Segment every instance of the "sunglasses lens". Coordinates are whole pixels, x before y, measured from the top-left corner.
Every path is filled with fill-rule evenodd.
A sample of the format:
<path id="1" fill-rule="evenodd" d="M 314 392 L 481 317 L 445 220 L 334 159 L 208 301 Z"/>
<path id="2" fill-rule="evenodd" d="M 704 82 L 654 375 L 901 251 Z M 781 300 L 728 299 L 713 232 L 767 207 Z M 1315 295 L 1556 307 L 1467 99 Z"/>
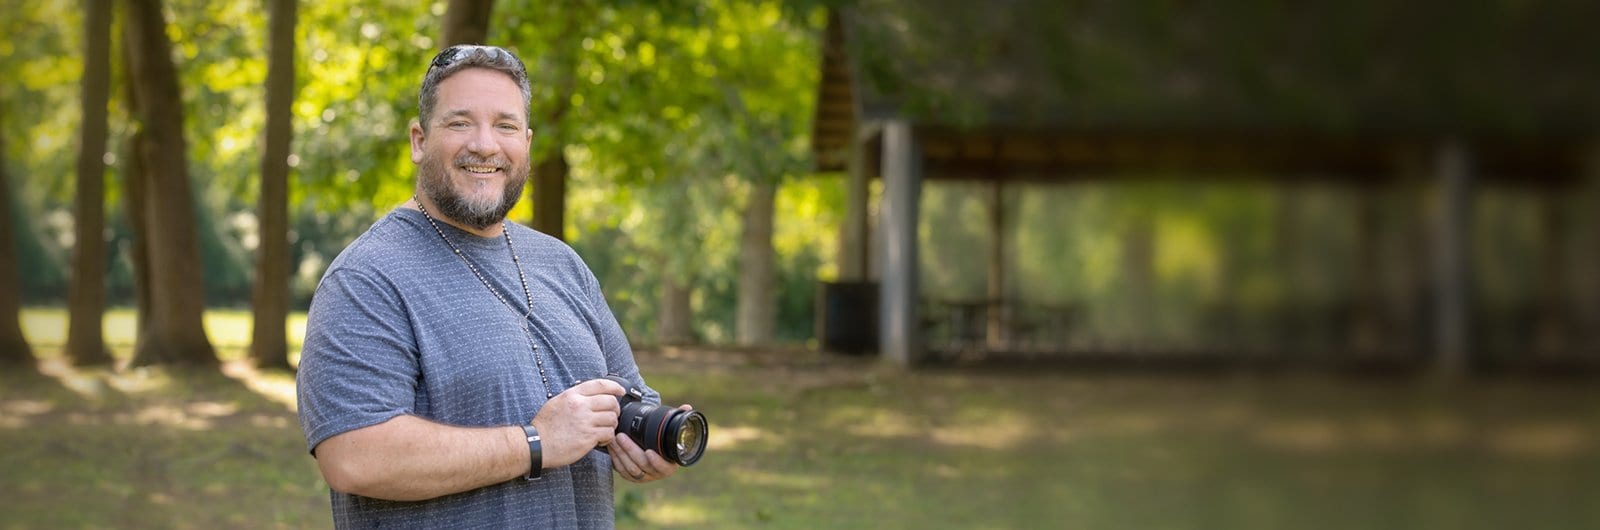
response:
<path id="1" fill-rule="evenodd" d="M 477 50 L 482 50 L 491 55 L 493 59 L 501 61 L 510 61 L 520 63 L 509 51 L 499 47 L 478 45 L 456 45 L 442 50 L 434 59 L 430 67 L 436 68 L 448 66 L 456 61 L 465 52 Z"/>

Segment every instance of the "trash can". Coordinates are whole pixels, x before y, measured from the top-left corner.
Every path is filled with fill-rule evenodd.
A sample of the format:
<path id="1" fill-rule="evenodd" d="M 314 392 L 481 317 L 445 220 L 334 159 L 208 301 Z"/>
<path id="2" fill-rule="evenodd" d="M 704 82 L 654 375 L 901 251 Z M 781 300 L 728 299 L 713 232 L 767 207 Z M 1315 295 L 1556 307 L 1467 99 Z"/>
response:
<path id="1" fill-rule="evenodd" d="M 853 354 L 867 354 L 878 350 L 878 302 L 879 288 L 877 282 L 863 281 L 820 282 L 816 316 L 817 336 L 823 351 Z"/>

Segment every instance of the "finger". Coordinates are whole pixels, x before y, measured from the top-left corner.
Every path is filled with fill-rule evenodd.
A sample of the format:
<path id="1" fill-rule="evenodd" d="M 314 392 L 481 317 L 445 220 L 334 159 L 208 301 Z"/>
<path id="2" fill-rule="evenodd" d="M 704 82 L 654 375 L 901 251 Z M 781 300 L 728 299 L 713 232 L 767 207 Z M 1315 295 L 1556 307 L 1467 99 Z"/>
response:
<path id="1" fill-rule="evenodd" d="M 622 476 L 626 480 L 634 482 L 640 482 L 642 473 L 635 470 L 630 470 L 625 462 L 625 458 L 620 455 L 620 451 L 612 450 L 612 466 L 615 472 Z"/>
<path id="2" fill-rule="evenodd" d="M 583 382 L 572 388 L 578 390 L 581 394 L 593 396 L 602 394 L 614 396 L 622 396 L 626 394 L 626 389 L 615 382 L 607 379 L 592 379 Z"/>
<path id="3" fill-rule="evenodd" d="M 647 473 L 640 464 L 645 461 L 645 456 L 638 446 L 628 436 L 617 434 L 612 443 L 612 454 L 613 462 L 620 472 L 636 481 L 646 478 Z"/>
<path id="4" fill-rule="evenodd" d="M 654 451 L 650 450 L 645 452 L 645 460 L 642 469 L 649 475 L 656 478 L 664 478 L 671 475 L 678 467 L 678 466 L 667 460 L 662 456 Z"/>
<path id="5" fill-rule="evenodd" d="M 680 410 L 688 411 L 692 411 L 693 407 L 689 404 L 685 403 L 676 408 Z"/>
<path id="6" fill-rule="evenodd" d="M 621 410 L 621 406 L 616 397 L 606 394 L 601 394 L 584 397 L 586 407 L 592 411 L 605 413 L 614 416 L 620 414 Z"/>

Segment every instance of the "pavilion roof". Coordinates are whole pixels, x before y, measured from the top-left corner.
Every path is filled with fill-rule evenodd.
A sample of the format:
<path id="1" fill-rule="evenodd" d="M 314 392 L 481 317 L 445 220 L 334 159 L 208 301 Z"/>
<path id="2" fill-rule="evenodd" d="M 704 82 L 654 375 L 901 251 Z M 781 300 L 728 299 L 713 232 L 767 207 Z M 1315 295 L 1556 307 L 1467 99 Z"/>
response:
<path id="1" fill-rule="evenodd" d="M 857 0 L 830 17 L 813 141 L 821 169 L 842 168 L 844 149 L 858 122 L 905 117 L 920 128 L 951 132 L 1013 135 L 1039 132 L 1056 139 L 1098 136 L 1133 138 L 1317 138 L 1348 146 L 1364 142 L 1456 136 L 1522 145 L 1559 145 L 1591 138 L 1600 126 L 1600 44 L 1600 2 L 1567 0 L 1514 2 L 1475 0 L 1452 2 L 1218 0 L 1209 2 L 1139 2 L 1051 0 Z"/>

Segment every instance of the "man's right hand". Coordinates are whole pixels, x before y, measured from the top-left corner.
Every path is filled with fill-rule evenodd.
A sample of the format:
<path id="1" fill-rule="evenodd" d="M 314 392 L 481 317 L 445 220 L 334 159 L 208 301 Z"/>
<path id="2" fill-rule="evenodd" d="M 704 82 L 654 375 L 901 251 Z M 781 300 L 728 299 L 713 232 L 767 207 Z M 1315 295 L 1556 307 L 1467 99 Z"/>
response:
<path id="1" fill-rule="evenodd" d="M 626 393 L 624 387 L 605 379 L 594 379 L 583 382 L 564 391 L 547 401 L 532 420 L 532 424 L 541 436 L 544 469 L 571 465 L 598 446 L 604 445 L 613 439 L 620 413 L 618 398 Z"/>

